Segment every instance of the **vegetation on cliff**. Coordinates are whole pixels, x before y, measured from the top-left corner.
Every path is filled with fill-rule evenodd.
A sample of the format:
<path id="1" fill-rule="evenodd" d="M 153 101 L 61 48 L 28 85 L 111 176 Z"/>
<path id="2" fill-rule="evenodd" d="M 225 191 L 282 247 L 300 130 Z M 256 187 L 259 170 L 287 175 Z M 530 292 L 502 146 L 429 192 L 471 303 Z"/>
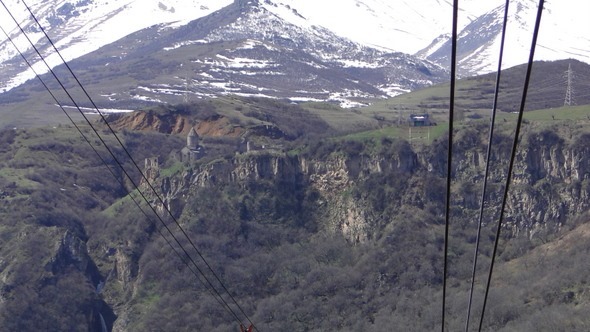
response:
<path id="1" fill-rule="evenodd" d="M 154 106 L 139 112 L 109 116 L 109 123 L 118 130 L 126 146 L 141 167 L 145 158 L 150 158 L 148 177 L 166 205 L 231 293 L 261 331 L 345 330 L 376 331 L 391 329 L 418 331 L 438 329 L 441 319 L 444 195 L 447 142 L 444 135 L 447 86 L 442 85 L 373 104 L 364 109 L 344 109 L 328 103 L 294 104 L 276 100 L 227 96 L 188 104 Z M 108 170 L 71 125 L 30 129 L 7 129 L 31 120 L 20 113 L 18 122 L 3 116 L 0 125 L 0 179 L 0 330 L 109 331 L 188 330 L 235 331 L 238 327 L 234 319 L 174 251 L 180 249 L 96 138 L 89 140 L 105 158 Z M 532 89 L 529 108 L 550 108 L 526 113 L 489 302 L 484 327 L 488 330 L 588 330 L 590 324 L 587 256 L 590 200 L 589 106 L 554 108 L 562 104 L 560 87 Z M 493 74 L 460 81 L 457 104 L 459 122 L 454 147 L 447 329 L 462 330 L 465 318 L 485 155 L 488 106 Z M 492 156 L 492 175 L 487 199 L 473 313 L 479 315 L 511 142 L 515 114 L 500 111 Z M 500 101 L 506 111 L 512 111 L 519 95 L 523 67 L 506 71 Z M 120 148 L 113 151 L 153 204 L 167 226 L 175 225 Z M 406 119 L 410 112 L 429 111 L 438 126 L 408 130 Z M 567 62 L 536 63 L 544 74 L 560 78 Z M 185 150 L 185 136 L 193 127 L 198 135 L 198 159 Z M 587 77 L 589 67 L 574 61 L 579 77 Z M 60 123 L 52 113 L 44 113 L 44 123 Z M 117 146 L 104 127 L 100 128 L 110 146 Z M 138 198 L 145 215 L 132 201 Z M 543 83 L 543 77 L 535 76 L 532 81 Z"/>
<path id="2" fill-rule="evenodd" d="M 341 330 L 380 331 L 393 326 L 401 330 L 434 330 L 440 323 L 443 241 L 445 138 L 408 142 L 394 135 L 322 136 L 329 134 L 327 123 L 294 105 L 282 105 L 281 112 L 267 114 L 278 102 L 264 101 L 267 105 L 257 110 L 249 103 L 219 114 L 201 104 L 191 108 L 152 109 L 141 119 L 156 125 L 120 131 L 126 146 L 141 165 L 144 158 L 158 156 L 160 169 L 149 178 L 175 216 L 231 293 L 261 330 Z M 150 212 L 144 216 L 130 198 L 139 196 L 111 159 L 107 158 L 115 179 L 73 128 L 65 125 L 54 129 L 7 130 L 0 132 L 0 220 L 0 330 L 100 330 L 102 319 L 110 331 L 179 330 L 236 331 L 235 321 L 168 245 L 173 242 Z M 500 252 L 484 327 L 490 330 L 585 330 L 590 323 L 586 314 L 590 302 L 585 258 L 590 190 L 590 160 L 583 120 L 573 123 L 544 116 L 525 124 Z M 485 125 L 475 120 L 462 126 L 457 134 L 452 206 L 448 308 L 450 331 L 463 328 L 471 271 L 485 142 Z M 476 285 L 475 314 L 480 306 L 494 230 L 507 153 L 509 124 L 503 124 L 495 141 L 499 143 L 493 155 L 494 166 Z M 202 132 L 201 143 L 208 154 L 195 161 L 178 160 L 185 137 L 161 132 L 160 128 L 174 128 L 180 119 L 191 126 L 227 117 L 226 126 L 241 126 L 244 135 L 228 139 L 212 131 Z M 128 170 L 133 170 L 121 149 L 114 149 Z M 242 136 L 257 148 L 240 151 Z M 148 194 L 160 213 L 161 203 Z M 140 183 L 137 171 L 130 171 L 135 182 Z M 279 130 L 260 130 L 261 126 L 275 126 Z M 101 153 L 103 148 L 97 141 L 91 141 Z M 121 118 L 112 123 L 133 123 Z"/>

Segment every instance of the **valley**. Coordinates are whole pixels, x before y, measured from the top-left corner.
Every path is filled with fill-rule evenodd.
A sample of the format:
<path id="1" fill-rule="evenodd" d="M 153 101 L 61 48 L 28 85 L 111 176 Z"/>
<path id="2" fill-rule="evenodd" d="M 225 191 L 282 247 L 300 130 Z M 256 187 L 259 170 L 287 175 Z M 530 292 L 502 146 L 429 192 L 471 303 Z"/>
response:
<path id="1" fill-rule="evenodd" d="M 308 112 L 297 106 L 272 104 L 273 120 L 247 110 L 252 104 L 243 103 L 243 117 L 226 118 L 219 104 L 205 103 L 148 110 L 110 118 L 136 161 L 157 156 L 156 163 L 143 170 L 165 204 L 260 329 L 332 329 L 350 325 L 369 332 L 390 325 L 422 330 L 435 329 L 440 320 L 444 196 L 445 136 L 411 143 L 394 136 L 342 136 L 318 116 L 313 126 Z M 117 178 L 110 174 L 69 124 L 58 127 L 2 131 L 2 225 L 3 250 L 2 286 L 3 312 L 1 327 L 28 331 L 42 325 L 71 327 L 71 318 L 97 332 L 101 315 L 111 331 L 156 329 L 171 330 L 196 327 L 213 331 L 233 330 L 231 319 L 166 242 L 173 240 L 149 210 L 143 214 L 128 196 L 139 197 L 115 165 L 111 166 Z M 586 246 L 583 240 L 590 201 L 587 120 L 549 120 L 543 111 L 530 112 L 517 161 L 516 174 L 500 243 L 500 254 L 485 326 L 493 330 L 540 329 L 545 320 L 530 320 L 542 314 L 555 326 L 569 326 L 576 330 L 588 324 L 583 313 L 589 304 L 582 265 L 574 263 Z M 476 227 L 475 221 L 485 153 L 485 122 L 468 122 L 458 130 L 453 185 L 450 276 L 450 330 L 462 327 Z M 498 135 L 484 227 L 477 286 L 480 293 L 489 254 L 508 152 L 508 124 L 502 123 Z M 182 160 L 181 153 L 189 125 L 198 129 L 199 144 L 206 153 L 196 160 Z M 158 213 L 165 212 L 155 195 L 141 184 Z M 578 117 L 576 107 L 558 111 L 565 117 Z M 134 169 L 119 148 L 114 151 L 128 169 Z M 56 320 L 57 311 L 77 314 Z M 59 289 L 60 301 L 48 302 Z M 140 174 L 132 170 L 134 181 L 142 182 Z M 104 132 L 108 144 L 116 142 Z M 164 223 L 172 221 L 161 213 Z M 410 317 L 424 317 L 418 323 Z"/>
<path id="2" fill-rule="evenodd" d="M 30 0 L 32 11 L 62 52 L 59 56 L 19 0 L 0 10 L 0 24 L 7 39 L 0 35 L 0 331 L 238 331 L 241 325 L 260 331 L 423 331 L 442 330 L 476 330 L 493 331 L 589 331 L 589 267 L 586 262 L 590 235 L 590 44 L 585 16 L 587 4 L 545 2 L 541 32 L 521 124 L 518 120 L 527 67 L 523 63 L 528 48 L 536 0 L 511 0 L 507 19 L 509 31 L 495 106 L 495 66 L 503 9 L 502 1 L 461 0 L 458 41 L 458 75 L 452 102 L 450 98 L 450 36 L 447 32 L 452 5 L 449 1 L 416 2 L 371 0 L 192 0 L 58 0 L 51 2 Z M 514 136 L 519 129 L 506 205 L 502 210 Z M 488 137 L 493 106 L 497 107 L 493 137 Z M 486 167 L 490 166 L 486 192 L 482 193 Z M 490 265 L 495 264 L 487 290 Z M 56 60 L 63 54 L 68 66 Z M 490 143 L 490 163 L 485 164 Z"/>

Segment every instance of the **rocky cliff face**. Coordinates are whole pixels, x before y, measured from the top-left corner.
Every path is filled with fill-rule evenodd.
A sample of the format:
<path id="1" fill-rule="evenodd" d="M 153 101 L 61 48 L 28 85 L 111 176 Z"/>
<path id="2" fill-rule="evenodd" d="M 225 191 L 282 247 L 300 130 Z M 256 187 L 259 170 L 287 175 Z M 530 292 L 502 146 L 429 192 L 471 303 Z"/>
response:
<path id="1" fill-rule="evenodd" d="M 161 115 L 150 112 L 135 112 L 129 115 L 119 114 L 109 115 L 109 122 L 114 128 L 132 130 L 146 130 L 164 133 L 171 133 L 176 134 L 189 132 L 192 123 L 188 117 L 180 115 L 169 115 L 171 114 Z"/>
<path id="2" fill-rule="evenodd" d="M 349 154 L 334 152 L 325 156 L 288 156 L 282 153 L 257 151 L 191 168 L 175 176 L 157 179 L 164 198 L 178 216 L 194 188 L 239 184 L 246 191 L 246 182 L 264 180 L 303 186 L 319 193 L 320 197 L 316 202 L 324 223 L 322 227 L 331 231 L 343 233 L 351 242 L 363 242 L 375 236 L 391 216 L 383 216 L 374 210 L 371 200 L 383 200 L 380 205 L 390 205 L 393 211 L 400 210 L 403 204 L 420 208 L 430 205 L 440 206 L 445 201 L 436 188 L 443 188 L 446 163 L 445 141 L 426 150 L 416 151 L 406 144 L 402 144 L 394 153 L 368 153 L 362 152 Z M 570 218 L 588 211 L 590 204 L 590 167 L 589 148 L 582 143 L 588 137 L 581 137 L 568 142 L 549 131 L 530 135 L 522 145 L 517 157 L 507 210 L 505 226 L 513 235 L 526 234 L 531 237 L 540 230 L 555 232 Z M 454 177 L 452 205 L 468 214 L 478 209 L 480 191 L 485 163 L 485 147 L 475 135 L 475 149 L 472 144 L 459 145 L 454 156 Z M 492 160 L 494 164 L 490 181 L 492 185 L 488 195 L 492 211 L 500 206 L 502 190 L 505 179 L 508 155 L 507 151 L 495 151 Z M 393 178 L 406 184 L 402 187 L 385 189 L 399 192 L 400 200 L 387 202 L 387 197 L 374 198 L 371 194 L 359 191 L 374 177 Z M 388 183 L 384 182 L 377 185 L 388 187 Z M 383 189 L 373 186 L 370 191 Z M 494 222 L 490 215 L 489 222 Z"/>
<path id="3" fill-rule="evenodd" d="M 283 228 L 287 237 L 310 224 L 310 234 L 317 232 L 342 234 L 352 244 L 401 241 L 391 236 L 398 227 L 414 227 L 414 222 L 399 222 L 410 215 L 419 216 L 407 220 L 425 220 L 420 229 L 435 227 L 444 215 L 446 160 L 447 144 L 443 139 L 429 146 L 415 147 L 404 141 L 382 140 L 377 143 L 340 142 L 336 141 L 312 144 L 298 153 L 286 153 L 275 150 L 263 149 L 185 164 L 182 170 L 171 175 L 169 170 L 151 169 L 159 164 L 153 158 L 147 163 L 149 180 L 161 195 L 166 206 L 206 249 L 213 236 L 226 236 L 228 256 L 245 242 L 261 240 L 254 235 L 262 228 Z M 590 149 L 585 143 L 590 139 L 588 135 L 562 135 L 547 131 L 526 133 L 520 144 L 504 222 L 503 235 L 536 239 L 556 232 L 590 209 Z M 160 247 L 154 225 L 135 226 L 131 220 L 138 214 L 133 206 L 133 211 L 116 218 L 125 221 L 125 231 L 133 235 L 123 241 L 113 234 L 113 239 L 88 241 L 83 234 L 68 232 L 53 235 L 53 248 L 45 267 L 56 272 L 74 269 L 92 288 L 102 284 L 89 302 L 88 325 L 99 331 L 101 315 L 113 332 L 133 330 L 138 317 L 144 314 L 156 294 L 149 294 L 150 277 L 158 270 L 150 264 Z M 452 220 L 463 225 L 475 223 L 486 156 L 485 138 L 476 130 L 464 129 L 457 135 L 453 159 Z M 497 221 L 510 145 L 510 139 L 498 138 L 499 148 L 493 151 L 488 207 L 484 221 L 490 226 Z M 162 204 L 152 197 L 161 215 L 165 215 Z M 147 303 L 133 304 L 139 297 Z M 134 232 L 126 228 L 141 227 Z"/>
<path id="4" fill-rule="evenodd" d="M 589 155 L 590 149 L 586 143 L 590 138 L 587 134 L 568 141 L 549 130 L 530 135 L 524 147 L 517 156 L 518 163 L 514 175 L 514 185 L 515 189 L 511 195 L 511 203 L 508 210 L 513 219 L 513 230 L 528 230 L 531 237 L 536 232 L 544 229 L 557 230 L 571 217 L 583 214 L 590 209 L 589 193 L 590 173 Z"/>

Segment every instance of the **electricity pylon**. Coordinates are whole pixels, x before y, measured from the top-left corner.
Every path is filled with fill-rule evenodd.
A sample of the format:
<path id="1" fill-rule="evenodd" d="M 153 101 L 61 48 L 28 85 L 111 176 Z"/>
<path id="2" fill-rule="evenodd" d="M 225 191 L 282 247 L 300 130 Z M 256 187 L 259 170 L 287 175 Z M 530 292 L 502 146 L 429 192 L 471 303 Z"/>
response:
<path id="1" fill-rule="evenodd" d="M 564 106 L 570 106 L 575 104 L 573 96 L 574 93 L 572 85 L 572 82 L 574 74 L 571 68 L 571 64 L 568 64 L 568 69 L 565 74 L 566 76 L 567 82 L 567 86 L 564 101 Z"/>

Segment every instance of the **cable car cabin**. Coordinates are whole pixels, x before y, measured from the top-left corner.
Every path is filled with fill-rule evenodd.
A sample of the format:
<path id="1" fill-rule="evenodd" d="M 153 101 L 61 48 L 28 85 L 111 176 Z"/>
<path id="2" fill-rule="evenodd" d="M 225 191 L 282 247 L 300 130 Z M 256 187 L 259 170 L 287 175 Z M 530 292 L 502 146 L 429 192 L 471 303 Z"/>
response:
<path id="1" fill-rule="evenodd" d="M 409 125 L 412 127 L 418 127 L 429 126 L 433 125 L 430 120 L 429 115 L 430 114 L 411 114 L 409 118 Z"/>
<path id="2" fill-rule="evenodd" d="M 252 323 L 247 329 L 244 325 L 240 324 L 240 332 L 253 332 L 254 325 L 253 327 Z"/>

